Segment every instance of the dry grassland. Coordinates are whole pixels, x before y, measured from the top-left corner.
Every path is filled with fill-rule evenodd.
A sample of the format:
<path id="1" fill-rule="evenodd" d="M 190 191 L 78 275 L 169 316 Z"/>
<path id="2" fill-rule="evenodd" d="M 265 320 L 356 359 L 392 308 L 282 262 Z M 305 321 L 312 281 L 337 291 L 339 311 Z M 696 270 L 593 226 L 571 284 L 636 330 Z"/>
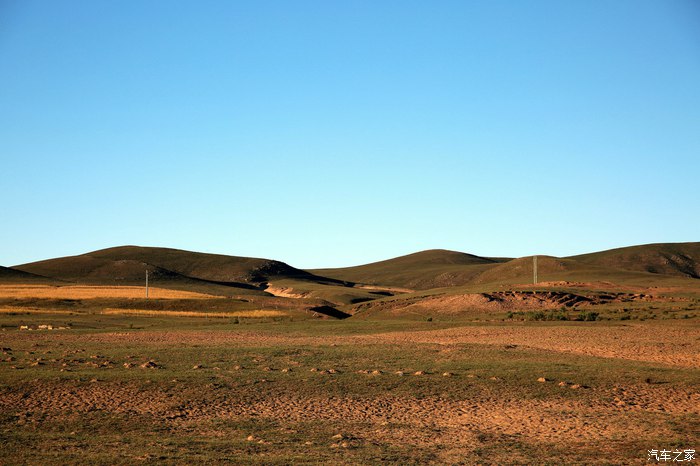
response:
<path id="1" fill-rule="evenodd" d="M 18 299 L 29 298 L 52 299 L 84 299 L 107 298 L 145 298 L 145 287 L 133 286 L 65 286 L 29 285 L 0 285 L 0 298 L 13 298 Z M 149 298 L 158 299 L 211 299 L 216 297 L 214 296 L 200 293 L 159 288 L 155 287 L 149 287 Z"/>
<path id="2" fill-rule="evenodd" d="M 695 316 L 694 302 L 687 302 L 689 319 L 575 322 L 359 320 L 292 320 L 285 311 L 261 309 L 269 305 L 245 300 L 177 301 L 173 299 L 208 296 L 160 289 L 171 301 L 108 300 L 103 297 L 143 297 L 140 287 L 4 287 L 0 293 L 97 301 L 77 312 L 26 302 L 25 308 L 10 300 L 0 307 L 0 464 L 321 464 L 346 465 L 389 464 L 647 464 L 647 449 L 696 449 L 700 446 L 700 327 Z M 49 326 L 64 326 L 60 332 L 42 331 Z M 221 305 L 258 307 L 235 310 Z M 143 309 L 157 303 L 162 309 Z"/>
<path id="3" fill-rule="evenodd" d="M 233 312 L 207 312 L 185 311 L 160 311 L 146 310 L 106 308 L 100 314 L 111 315 L 138 316 L 145 317 L 194 317 L 217 318 L 232 318 L 236 317 L 255 318 L 284 317 L 289 314 L 278 310 L 245 310 Z"/>
<path id="4" fill-rule="evenodd" d="M 66 315 L 72 315 L 76 313 L 74 311 L 54 309 L 26 308 L 28 307 L 0 307 L 0 315 L 5 314 L 13 315 L 18 314 L 24 314 L 28 315 L 33 314 Z"/>
<path id="5" fill-rule="evenodd" d="M 288 328 L 267 324 L 218 325 L 203 329 L 176 328 L 143 330 L 39 332 L 6 331 L 0 371 L 0 440 L 9 463 L 74 464 L 108 464 L 153 461 L 179 464 L 646 464 L 646 448 L 697 448 L 700 407 L 698 379 L 698 327 L 691 323 L 677 327 L 653 322 L 626 327 L 593 324 L 510 326 L 479 325 L 432 330 L 426 322 L 404 332 L 385 324 L 365 322 L 349 323 L 351 334 L 333 335 L 338 323 L 308 325 L 300 322 Z M 662 358 L 661 348 L 673 349 L 670 359 Z M 591 352 L 574 350 L 575 345 L 597 349 Z M 117 320 L 124 314 L 106 315 Z"/>

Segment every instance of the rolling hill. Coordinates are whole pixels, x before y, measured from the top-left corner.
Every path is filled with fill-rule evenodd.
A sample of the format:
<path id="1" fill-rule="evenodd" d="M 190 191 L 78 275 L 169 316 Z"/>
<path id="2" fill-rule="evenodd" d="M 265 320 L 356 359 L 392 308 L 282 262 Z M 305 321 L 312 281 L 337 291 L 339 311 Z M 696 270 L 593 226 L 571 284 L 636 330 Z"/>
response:
<path id="1" fill-rule="evenodd" d="M 47 260 L 16 266 L 12 268 L 17 271 L 49 277 L 68 282 L 105 285 L 141 285 L 145 278 L 145 271 L 149 270 L 149 279 L 160 286 L 201 291 L 205 288 L 221 291 L 222 288 L 235 288 L 237 292 L 262 292 L 270 279 L 290 279 L 325 283 L 338 284 L 336 280 L 326 279 L 273 260 L 200 253 L 174 249 L 130 246 L 123 246 L 96 251 L 80 255 Z"/>
<path id="2" fill-rule="evenodd" d="M 57 283 L 57 280 L 11 268 L 0 266 L 0 283 L 11 283 L 34 284 L 52 284 Z"/>
<path id="3" fill-rule="evenodd" d="M 52 259 L 0 269 L 0 282 L 32 282 L 58 280 L 64 283 L 107 285 L 142 285 L 148 269 L 153 286 L 223 295 L 247 294 L 268 296 L 272 294 L 282 298 L 320 300 L 334 305 L 347 306 L 413 291 L 448 289 L 455 293 L 487 291 L 503 286 L 528 284 L 532 282 L 532 256 L 515 259 L 482 257 L 465 253 L 438 249 L 423 251 L 383 261 L 353 267 L 301 270 L 276 260 L 201 253 L 165 248 L 122 246 L 74 256 Z M 538 256 L 539 282 L 606 282 L 629 285 L 673 285 L 679 280 L 700 283 L 700 243 L 666 243 L 636 246 L 568 257 Z"/>
<path id="4" fill-rule="evenodd" d="M 635 284 L 646 286 L 677 281 L 681 277 L 673 274 L 655 274 L 640 270 L 619 268 L 579 261 L 572 258 L 560 258 L 549 256 L 538 256 L 538 282 L 607 282 L 621 284 Z M 533 258 L 532 256 L 515 259 L 511 261 L 493 266 L 474 277 L 468 285 L 491 287 L 498 285 L 531 284 L 533 280 Z"/>
<path id="5" fill-rule="evenodd" d="M 383 261 L 353 267 L 329 269 L 315 269 L 309 271 L 315 274 L 352 282 L 381 286 L 391 286 L 412 289 L 428 289 L 442 287 L 465 285 L 481 273 L 493 266 L 511 260 L 503 258 L 487 258 L 460 252 L 438 249 L 423 251 Z"/>
<path id="6" fill-rule="evenodd" d="M 700 242 L 689 242 L 687 243 L 661 243 L 635 246 L 613 249 L 594 253 L 572 256 L 568 258 L 581 263 L 602 267 L 658 274 L 680 276 L 700 279 Z"/>
<path id="7" fill-rule="evenodd" d="M 454 251 L 438 250 L 428 250 L 388 260 L 354 267 L 331 269 L 316 269 L 310 271 L 320 275 L 366 284 L 401 287 L 417 290 L 451 287 L 501 285 L 530 283 L 533 275 L 532 256 L 515 259 L 499 258 L 486 258 Z M 667 281 L 676 278 L 700 278 L 700 243 L 667 243 L 627 247 L 588 254 L 560 258 L 549 256 L 538 256 L 539 281 L 608 281 L 616 283 L 637 283 L 647 285 L 659 280 Z"/>

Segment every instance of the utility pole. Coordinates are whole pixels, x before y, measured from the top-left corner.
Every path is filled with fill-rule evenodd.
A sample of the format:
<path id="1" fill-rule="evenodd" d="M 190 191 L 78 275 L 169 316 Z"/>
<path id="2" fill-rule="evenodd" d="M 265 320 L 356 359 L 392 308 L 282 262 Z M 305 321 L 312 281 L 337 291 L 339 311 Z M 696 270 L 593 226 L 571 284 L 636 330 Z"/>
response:
<path id="1" fill-rule="evenodd" d="M 533 257 L 533 284 L 537 284 L 538 280 L 537 271 L 537 257 L 535 254 Z"/>
<path id="2" fill-rule="evenodd" d="M 146 270 L 145 290 L 145 296 L 147 300 L 149 296 L 149 291 L 148 284 L 149 274 L 147 269 Z"/>

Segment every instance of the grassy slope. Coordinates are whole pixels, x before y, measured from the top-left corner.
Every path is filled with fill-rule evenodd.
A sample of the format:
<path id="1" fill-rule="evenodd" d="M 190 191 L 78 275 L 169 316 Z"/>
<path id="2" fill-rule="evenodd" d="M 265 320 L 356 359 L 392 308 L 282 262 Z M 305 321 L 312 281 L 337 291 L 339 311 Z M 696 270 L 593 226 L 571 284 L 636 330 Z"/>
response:
<path id="1" fill-rule="evenodd" d="M 91 252 L 86 254 L 47 260 L 16 266 L 15 270 L 51 277 L 70 282 L 107 285 L 120 284 L 128 285 L 143 284 L 146 267 L 149 271 L 151 283 L 158 286 L 177 289 L 227 295 L 233 294 L 265 294 L 259 287 L 270 278 L 290 278 L 301 280 L 328 282 L 328 280 L 290 266 L 282 262 L 272 260 L 201 253 L 172 249 L 129 246 L 125 246 Z"/>
<path id="2" fill-rule="evenodd" d="M 265 259 L 201 253 L 165 248 L 158 248 L 125 246 L 88 253 L 92 257 L 116 261 L 121 260 L 132 260 L 144 262 L 169 270 L 188 277 L 217 282 L 249 282 L 264 281 L 270 276 L 279 276 L 311 279 L 310 274 L 290 266 L 282 262 Z"/>
<path id="3" fill-rule="evenodd" d="M 532 280 L 532 257 L 514 259 L 489 259 L 462 253 L 440 250 L 429 250 L 380 262 L 354 267 L 334 269 L 316 269 L 315 273 L 356 282 L 390 286 L 399 286 L 420 290 L 458 286 L 488 287 L 492 286 L 527 283 Z M 700 243 L 675 243 L 637 246 L 563 258 L 539 256 L 538 273 L 540 281 L 606 281 L 616 283 L 649 286 L 656 284 L 676 285 L 677 279 L 700 278 Z"/>
<path id="4" fill-rule="evenodd" d="M 394 286 L 415 289 L 426 289 L 467 284 L 477 275 L 495 264 L 506 261 L 510 259 L 500 259 L 486 258 L 459 252 L 443 250 L 428 250 L 383 261 L 354 267 L 330 269 L 315 269 L 312 273 L 344 280 L 375 285 Z"/>
<path id="5" fill-rule="evenodd" d="M 275 280 L 270 282 L 271 288 L 267 289 L 268 292 L 283 290 L 300 297 L 309 298 L 322 299 L 336 306 L 340 306 L 373 300 L 382 297 L 395 295 L 397 292 L 390 289 L 367 289 L 350 286 L 346 286 L 290 279 L 283 279 L 281 280 Z"/>
<path id="6" fill-rule="evenodd" d="M 533 257 L 525 257 L 502 263 L 487 265 L 463 285 L 421 290 L 396 296 L 381 298 L 367 304 L 357 304 L 341 308 L 346 312 L 353 314 L 361 310 L 359 316 L 376 318 L 417 317 L 435 316 L 441 312 L 441 300 L 429 302 L 425 299 L 445 298 L 449 300 L 450 296 L 487 292 L 513 288 L 513 285 L 524 285 L 526 289 L 538 290 L 542 288 L 535 285 L 528 286 L 533 280 Z M 695 301 L 700 294 L 700 280 L 674 275 L 666 275 L 594 265 L 577 261 L 573 259 L 538 256 L 538 282 L 563 282 L 555 287 L 548 285 L 545 289 L 569 292 L 586 295 L 600 291 L 639 292 L 639 288 L 653 288 L 662 287 L 677 290 L 663 293 L 689 297 Z M 505 316 L 506 310 L 496 312 L 471 309 L 467 306 L 459 315 L 463 318 L 492 318 Z M 665 310 L 684 313 L 688 310 L 684 304 L 663 304 Z M 633 306 L 627 305 L 621 306 L 645 311 L 652 305 L 641 301 Z M 616 313 L 619 305 L 612 305 L 595 311 Z M 446 318 L 456 318 L 457 314 L 448 313 Z M 573 288 L 567 286 L 566 282 L 578 284 Z M 425 306 L 425 313 L 419 310 Z"/>
<path id="7" fill-rule="evenodd" d="M 700 278 L 700 242 L 691 242 L 687 243 L 662 243 L 634 246 L 575 256 L 569 258 L 582 263 L 604 267 L 687 277 Z"/>
<path id="8" fill-rule="evenodd" d="M 349 268 L 302 271 L 281 262 L 271 260 L 207 254 L 162 248 L 145 248 L 129 246 L 97 251 L 82 255 L 45 261 L 19 266 L 19 270 L 75 282 L 99 284 L 142 284 L 146 262 L 151 272 L 153 286 L 231 296 L 244 294 L 265 296 L 263 289 L 267 283 L 288 293 L 288 300 L 301 299 L 316 302 L 324 301 L 352 313 L 352 306 L 362 301 L 404 299 L 413 301 L 423 295 L 449 295 L 489 291 L 518 284 L 529 284 L 532 279 L 532 258 L 506 259 L 486 258 L 447 250 L 430 250 L 375 263 Z M 679 243 L 636 246 L 565 258 L 538 256 L 539 281 L 558 281 L 596 283 L 604 282 L 615 283 L 621 288 L 636 286 L 677 286 L 694 288 L 699 281 L 688 277 L 697 276 L 700 243 Z M 365 289 L 347 282 L 375 285 L 378 289 Z M 400 297 L 384 297 L 412 290 L 420 290 Z"/>
<path id="9" fill-rule="evenodd" d="M 538 256 L 538 281 L 543 282 L 547 281 L 610 282 L 618 284 L 633 284 L 642 286 L 663 285 L 673 286 L 679 283 L 683 284 L 688 283 L 688 279 L 677 275 L 668 275 L 654 274 L 649 272 L 619 267 L 601 265 L 594 262 L 584 262 L 569 258 L 559 258 L 548 256 Z M 491 267 L 476 277 L 470 284 L 475 285 L 503 285 L 532 283 L 533 277 L 533 257 L 524 257 Z"/>
<path id="10" fill-rule="evenodd" d="M 0 266 L 0 283 L 11 283 L 34 284 L 55 284 L 59 283 L 57 280 L 42 276 L 2 266 Z"/>
<path id="11" fill-rule="evenodd" d="M 271 306 L 290 312 L 302 312 L 310 316 L 305 310 L 329 304 L 325 299 L 334 304 L 348 304 L 355 296 L 346 296 L 345 286 L 333 286 L 336 282 L 294 268 L 281 262 L 272 260 L 199 253 L 172 249 L 127 246 L 97 251 L 81 255 L 54 259 L 17 266 L 11 273 L 19 276 L 23 274 L 30 278 L 30 273 L 37 273 L 63 280 L 60 284 L 76 283 L 94 285 L 144 285 L 146 267 L 149 271 L 149 282 L 152 286 L 177 290 L 192 291 L 220 296 L 245 297 L 245 303 L 241 304 L 238 300 L 226 301 L 225 311 L 253 309 L 265 309 Z M 271 279 L 290 281 L 304 286 L 320 288 L 325 292 L 307 296 L 302 299 L 286 298 L 272 298 L 264 290 L 266 282 Z M 86 299 L 76 301 L 74 307 L 98 310 L 108 307 L 133 307 L 133 300 L 104 300 Z M 54 307 L 58 304 L 50 300 L 24 300 L 16 306 Z M 196 311 L 207 311 L 220 305 L 205 300 L 204 302 L 188 302 L 187 306 Z M 145 309 L 158 308 L 157 299 L 138 304 Z M 182 310 L 172 308 L 175 303 L 169 301 L 164 304 L 163 310 Z M 0 283 L 18 283 L 4 280 L 0 276 Z"/>
<path id="12" fill-rule="evenodd" d="M 209 254 L 172 249 L 129 246 L 125 246 L 92 252 L 80 255 L 47 260 L 13 267 L 22 271 L 71 280 L 92 279 L 110 279 L 117 278 L 142 280 L 145 264 L 157 269 L 186 277 L 215 282 L 244 282 L 259 281 L 269 275 L 276 276 L 308 277 L 308 273 L 301 271 L 281 262 L 262 259 Z"/>

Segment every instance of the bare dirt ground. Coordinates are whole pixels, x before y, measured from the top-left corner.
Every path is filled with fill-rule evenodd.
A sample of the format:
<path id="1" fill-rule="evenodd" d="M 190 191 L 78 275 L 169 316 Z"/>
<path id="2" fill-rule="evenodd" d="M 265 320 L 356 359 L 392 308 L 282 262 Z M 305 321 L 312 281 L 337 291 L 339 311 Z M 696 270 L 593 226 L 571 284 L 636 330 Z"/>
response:
<path id="1" fill-rule="evenodd" d="M 333 335 L 311 336 L 300 334 L 282 334 L 259 331 L 219 331 L 215 332 L 186 330 L 129 332 L 110 332 L 85 335 L 64 334 L 59 337 L 47 334 L 26 334 L 15 337 L 31 341 L 50 340 L 55 341 L 57 337 L 66 344 L 78 344 L 82 342 L 92 342 L 106 344 L 123 344 L 127 343 L 180 345 L 206 341 L 212 344 L 255 346 L 286 345 L 375 344 L 408 345 L 419 343 L 445 345 L 472 344 L 511 345 L 605 358 L 613 358 L 695 368 L 700 367 L 700 327 L 695 325 L 627 323 L 603 326 L 596 324 L 516 324 L 506 325 L 477 325 L 435 330 L 389 332 L 378 334 L 343 336 Z"/>
<path id="2" fill-rule="evenodd" d="M 292 288 L 286 287 L 275 286 L 271 284 L 264 290 L 272 295 L 277 297 L 296 298 L 303 298 L 307 297 L 310 293 L 305 293 L 295 292 Z"/>
<path id="3" fill-rule="evenodd" d="M 424 296 L 416 295 L 406 297 L 400 296 L 390 299 L 359 304 L 355 308 L 354 313 L 372 316 L 390 316 L 399 317 L 412 314 L 425 315 L 459 316 L 466 312 L 481 311 L 493 314 L 511 311 L 570 309 L 596 309 L 602 306 L 638 306 L 657 304 L 667 304 L 673 302 L 686 302 L 684 298 L 661 296 L 658 291 L 636 292 L 632 293 L 615 291 L 606 292 L 546 290 L 530 291 L 509 290 L 475 293 L 453 294 L 448 293 Z"/>
<path id="4" fill-rule="evenodd" d="M 406 344 L 415 343 L 434 343 L 444 345 L 466 343 L 484 343 L 504 345 L 517 345 L 551 351 L 586 355 L 590 356 L 657 363 L 673 366 L 700 367 L 700 328 L 695 326 L 665 325 L 648 325 L 637 323 L 611 326 L 589 325 L 520 325 L 463 327 L 432 331 L 395 333 L 373 336 L 388 341 Z"/>
<path id="5" fill-rule="evenodd" d="M 379 464 L 540 464 L 546 462 L 570 464 L 646 464 L 646 448 L 697 448 L 700 437 L 700 328 L 693 323 L 649 322 L 629 324 L 574 323 L 474 324 L 435 329 L 427 324 L 406 331 L 369 322 L 356 324 L 352 332 L 338 333 L 305 324 L 288 327 L 259 325 L 161 329 L 42 332 L 2 331 L 3 354 L 0 363 L 0 464 L 131 463 L 136 462 L 270 464 Z"/>

